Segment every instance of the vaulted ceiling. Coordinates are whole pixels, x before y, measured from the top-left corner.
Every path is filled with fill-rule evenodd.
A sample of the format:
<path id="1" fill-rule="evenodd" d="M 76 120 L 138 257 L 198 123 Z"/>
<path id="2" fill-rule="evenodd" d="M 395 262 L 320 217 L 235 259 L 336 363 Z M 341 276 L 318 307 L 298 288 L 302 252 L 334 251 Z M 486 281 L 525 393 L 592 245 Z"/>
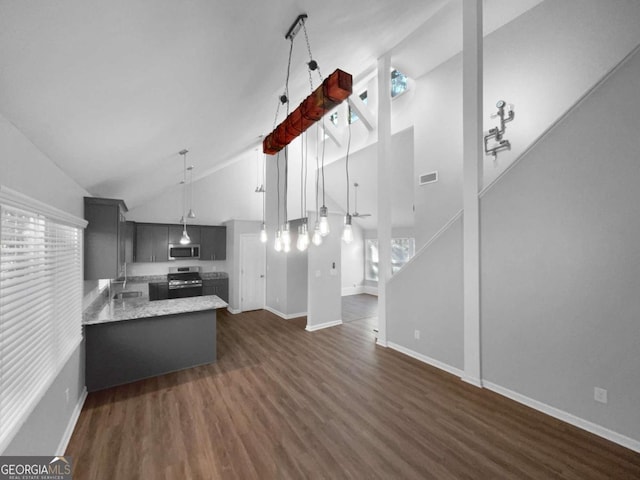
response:
<path id="1" fill-rule="evenodd" d="M 354 0 L 346 1 L 275 0 L 271 1 L 153 0 L 60 0 L 53 2 L 0 0 L 0 112 L 46 154 L 92 195 L 123 198 L 133 207 L 175 184 L 183 167 L 179 151 L 189 147 L 188 162 L 196 165 L 196 177 L 258 145 L 260 135 L 271 131 L 278 97 L 283 91 L 289 45 L 283 36 L 299 13 L 308 13 L 307 29 L 313 54 L 325 76 L 338 67 L 356 74 L 375 64 L 375 59 L 403 40 L 447 2 L 443 0 Z M 295 39 L 292 65 L 291 98 L 301 100 L 309 89 L 305 63 L 309 59 L 303 34 Z"/>

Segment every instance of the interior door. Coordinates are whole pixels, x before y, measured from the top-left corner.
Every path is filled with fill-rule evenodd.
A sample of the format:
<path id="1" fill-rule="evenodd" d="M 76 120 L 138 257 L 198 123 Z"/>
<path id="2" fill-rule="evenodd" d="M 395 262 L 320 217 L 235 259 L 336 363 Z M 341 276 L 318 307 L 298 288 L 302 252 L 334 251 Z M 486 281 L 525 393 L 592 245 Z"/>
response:
<path id="1" fill-rule="evenodd" d="M 240 307 L 241 311 L 246 311 L 260 309 L 264 308 L 265 300 L 265 285 L 266 255 L 265 244 L 261 242 L 258 234 L 242 234 L 240 237 L 240 272 L 241 276 L 240 287 Z"/>

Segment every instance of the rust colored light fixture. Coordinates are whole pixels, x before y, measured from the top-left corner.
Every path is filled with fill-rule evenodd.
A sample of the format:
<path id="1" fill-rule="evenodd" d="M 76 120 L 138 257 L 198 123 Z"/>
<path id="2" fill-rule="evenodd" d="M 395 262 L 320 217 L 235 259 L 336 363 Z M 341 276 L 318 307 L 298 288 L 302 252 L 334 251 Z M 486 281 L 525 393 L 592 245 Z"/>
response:
<path id="1" fill-rule="evenodd" d="M 337 69 L 328 77 L 282 122 L 268 135 L 263 139 L 263 153 L 270 155 L 274 155 L 285 147 L 336 106 L 349 97 L 352 92 L 352 75 L 341 70 Z"/>

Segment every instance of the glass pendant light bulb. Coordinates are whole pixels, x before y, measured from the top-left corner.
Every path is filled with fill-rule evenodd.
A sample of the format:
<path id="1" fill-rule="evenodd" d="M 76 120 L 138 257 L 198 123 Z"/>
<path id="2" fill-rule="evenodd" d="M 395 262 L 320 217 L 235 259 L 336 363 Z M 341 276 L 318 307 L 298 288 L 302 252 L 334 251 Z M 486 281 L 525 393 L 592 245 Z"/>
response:
<path id="1" fill-rule="evenodd" d="M 298 233 L 297 248 L 300 251 L 304 251 L 308 248 L 309 242 L 309 238 L 307 226 L 306 224 L 302 224 L 298 229 Z"/>
<path id="2" fill-rule="evenodd" d="M 289 228 L 289 222 L 286 222 L 283 228 L 282 235 L 282 240 L 283 250 L 286 252 L 290 251 L 291 243 L 291 238 Z"/>
<path id="3" fill-rule="evenodd" d="M 282 251 L 282 247 L 283 249 L 281 234 L 280 230 L 277 230 L 274 244 L 275 251 L 279 252 Z"/>
<path id="4" fill-rule="evenodd" d="M 189 209 L 189 211 L 187 217 L 190 218 L 196 218 L 196 215 L 194 211 L 192 210 L 194 209 Z"/>
<path id="5" fill-rule="evenodd" d="M 328 235 L 330 231 L 330 229 L 328 219 L 328 214 L 327 207 L 323 205 L 320 209 L 320 220 L 319 224 L 320 228 L 320 233 L 323 237 Z"/>
<path id="6" fill-rule="evenodd" d="M 260 234 L 260 240 L 262 243 L 266 243 L 268 239 L 265 222 L 264 224 L 263 222 L 261 227 Z"/>
<path id="7" fill-rule="evenodd" d="M 180 240 L 180 244 L 185 245 L 190 243 L 191 241 L 189 236 L 186 230 L 186 225 L 183 230 L 181 239 Z"/>
<path id="8" fill-rule="evenodd" d="M 351 218 L 352 218 L 350 214 L 347 214 L 345 217 L 344 224 L 345 222 L 342 238 L 345 243 L 350 244 L 353 240 L 353 233 L 352 229 Z"/>
<path id="9" fill-rule="evenodd" d="M 319 222 L 316 222 L 313 235 L 311 240 L 314 245 L 318 246 L 322 244 L 322 236 L 320 232 Z"/>

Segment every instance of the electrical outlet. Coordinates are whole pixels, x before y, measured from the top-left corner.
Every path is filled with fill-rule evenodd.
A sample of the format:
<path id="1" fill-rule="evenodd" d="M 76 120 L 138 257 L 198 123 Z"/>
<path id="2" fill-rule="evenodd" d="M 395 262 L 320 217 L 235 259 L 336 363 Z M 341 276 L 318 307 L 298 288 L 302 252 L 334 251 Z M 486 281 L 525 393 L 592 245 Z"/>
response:
<path id="1" fill-rule="evenodd" d="M 316 270 L 315 273 L 316 278 L 319 278 L 321 276 L 321 272 L 320 270 Z"/>
<path id="2" fill-rule="evenodd" d="M 417 328 L 414 332 L 414 339 L 419 340 L 420 338 L 420 330 L 417 330 Z"/>
<path id="3" fill-rule="evenodd" d="M 602 388 L 596 387 L 594 387 L 594 400 L 601 403 L 606 404 L 607 404 L 608 399 L 607 398 L 607 390 Z"/>

